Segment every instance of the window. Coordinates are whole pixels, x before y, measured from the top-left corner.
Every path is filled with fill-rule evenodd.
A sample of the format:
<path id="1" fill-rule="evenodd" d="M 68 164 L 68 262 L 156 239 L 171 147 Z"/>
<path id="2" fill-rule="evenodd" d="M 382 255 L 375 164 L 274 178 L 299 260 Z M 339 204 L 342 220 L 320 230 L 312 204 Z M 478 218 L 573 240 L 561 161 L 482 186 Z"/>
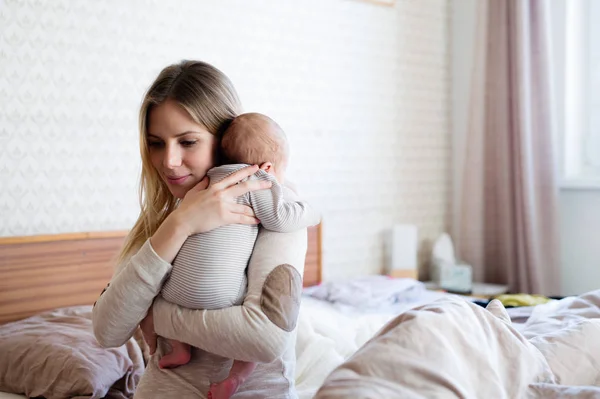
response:
<path id="1" fill-rule="evenodd" d="M 558 109 L 557 120 L 560 139 L 562 183 L 563 187 L 600 188 L 600 24 L 593 21 L 600 21 L 600 0 L 554 0 L 552 12 L 555 70 L 556 94 Z"/>

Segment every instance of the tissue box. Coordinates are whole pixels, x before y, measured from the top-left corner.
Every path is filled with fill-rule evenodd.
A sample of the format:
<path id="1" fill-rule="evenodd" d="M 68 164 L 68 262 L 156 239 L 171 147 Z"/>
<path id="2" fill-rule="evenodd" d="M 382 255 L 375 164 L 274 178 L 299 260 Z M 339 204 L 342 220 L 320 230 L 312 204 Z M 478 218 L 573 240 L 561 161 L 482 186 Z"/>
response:
<path id="1" fill-rule="evenodd" d="M 459 293 L 470 293 L 472 290 L 472 268 L 470 265 L 458 263 L 459 264 L 453 264 L 446 262 L 439 262 L 434 262 L 432 270 L 432 281 L 440 288 L 449 291 Z"/>

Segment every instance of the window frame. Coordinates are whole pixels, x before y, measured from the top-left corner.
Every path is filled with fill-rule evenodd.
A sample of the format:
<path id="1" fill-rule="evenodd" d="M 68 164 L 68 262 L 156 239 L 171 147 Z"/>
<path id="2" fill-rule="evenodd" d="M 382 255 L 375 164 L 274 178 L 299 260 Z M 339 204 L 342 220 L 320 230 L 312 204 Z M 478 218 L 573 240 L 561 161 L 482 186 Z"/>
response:
<path id="1" fill-rule="evenodd" d="M 595 167 L 586 161 L 585 142 L 589 139 L 591 91 L 585 89 L 589 84 L 591 78 L 590 51 L 589 46 L 590 0 L 553 0 L 551 10 L 552 39 L 555 44 L 552 56 L 553 62 L 554 90 L 556 102 L 556 122 L 558 129 L 556 137 L 560 170 L 559 185 L 561 189 L 600 189 L 600 167 Z"/>

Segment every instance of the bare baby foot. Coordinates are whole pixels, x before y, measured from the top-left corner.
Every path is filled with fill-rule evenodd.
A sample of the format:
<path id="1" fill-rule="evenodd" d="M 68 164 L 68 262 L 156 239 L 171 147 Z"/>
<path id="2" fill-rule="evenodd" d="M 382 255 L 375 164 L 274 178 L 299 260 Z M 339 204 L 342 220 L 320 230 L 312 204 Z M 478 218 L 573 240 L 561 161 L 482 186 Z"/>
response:
<path id="1" fill-rule="evenodd" d="M 191 357 L 190 351 L 175 351 L 165 355 L 159 361 L 159 368 L 163 369 L 168 368 L 174 368 L 186 364 L 190 361 Z"/>
<path id="2" fill-rule="evenodd" d="M 239 386 L 239 381 L 235 376 L 231 376 L 218 383 L 211 384 L 210 389 L 208 393 L 208 399 L 229 399 L 237 390 Z"/>

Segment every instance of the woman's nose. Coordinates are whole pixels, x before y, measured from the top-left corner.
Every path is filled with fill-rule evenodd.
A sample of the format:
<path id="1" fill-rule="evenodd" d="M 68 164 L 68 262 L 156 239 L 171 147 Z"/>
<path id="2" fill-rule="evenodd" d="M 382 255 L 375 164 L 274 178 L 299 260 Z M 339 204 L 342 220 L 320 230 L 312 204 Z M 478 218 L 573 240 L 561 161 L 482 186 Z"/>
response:
<path id="1" fill-rule="evenodd" d="M 171 169 L 177 167 L 181 166 L 181 160 L 182 160 L 180 151 L 176 147 L 172 146 L 167 146 L 164 156 L 163 163 L 164 167 Z"/>

